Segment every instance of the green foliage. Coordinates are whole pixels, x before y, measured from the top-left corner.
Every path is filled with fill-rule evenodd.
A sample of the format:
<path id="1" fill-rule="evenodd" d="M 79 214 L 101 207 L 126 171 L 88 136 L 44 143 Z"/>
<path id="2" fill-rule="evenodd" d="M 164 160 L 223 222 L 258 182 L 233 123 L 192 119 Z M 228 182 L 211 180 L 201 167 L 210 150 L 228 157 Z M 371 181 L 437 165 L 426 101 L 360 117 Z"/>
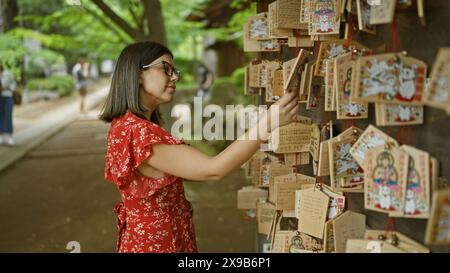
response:
<path id="1" fill-rule="evenodd" d="M 228 105 L 226 104 L 235 105 L 247 105 L 253 102 L 251 96 L 244 95 L 244 68 L 240 68 L 236 69 L 230 77 L 225 77 L 219 78 L 215 80 L 211 89 L 211 103 L 223 105 Z"/>
<path id="2" fill-rule="evenodd" d="M 208 33 L 214 37 L 218 40 L 223 41 L 228 41 L 232 40 L 237 42 L 241 47 L 243 46 L 242 42 L 243 28 L 244 23 L 246 22 L 249 16 L 256 14 L 256 3 L 252 2 L 250 6 L 247 8 L 234 14 L 228 23 L 227 27 L 209 30 Z M 233 5 L 238 8 L 246 1 L 240 0 L 234 0 Z"/>
<path id="3" fill-rule="evenodd" d="M 37 40 L 45 47 L 64 55 L 69 66 L 75 63 L 79 55 L 86 55 L 92 61 L 100 61 L 106 59 L 117 59 L 120 52 L 125 46 L 134 41 L 123 30 L 118 27 L 90 1 L 82 0 L 82 6 L 71 6 L 60 0 L 50 0 L 44 5 L 38 1 L 32 0 L 18 0 L 19 5 L 22 11 L 21 19 L 24 24 L 24 28 L 17 28 L 14 33 L 16 37 Z M 201 23 L 186 22 L 185 17 L 195 8 L 204 4 L 208 0 L 161 0 L 162 8 L 169 45 L 177 59 L 187 59 L 192 60 L 194 55 L 193 40 L 199 40 Z M 123 0 L 105 0 L 106 4 L 129 24 L 135 28 L 148 28 L 141 20 L 135 21 L 134 17 L 141 18 L 144 13 L 143 5 L 139 1 Z M 184 80 L 193 81 L 193 76 L 190 70 L 183 69 L 184 73 Z M 196 50 L 198 52 L 201 45 L 199 41 Z"/>
<path id="4" fill-rule="evenodd" d="M 106 59 L 116 60 L 121 50 L 128 44 L 134 42 L 132 38 L 101 11 L 95 4 L 87 0 L 81 0 L 81 6 L 69 6 L 64 0 L 47 0 L 44 5 L 41 1 L 29 0 L 17 0 L 22 14 L 17 19 L 22 27 L 14 29 L 11 33 L 18 41 L 24 39 L 32 39 L 40 42 L 45 49 L 50 50 L 65 57 L 65 61 L 70 68 L 76 61 L 80 55 L 87 55 L 89 62 L 99 62 Z M 192 12 L 208 5 L 213 0 L 160 0 L 162 9 L 169 46 L 176 57 L 175 61 L 183 72 L 181 83 L 186 84 L 191 84 L 195 82 L 191 62 L 201 57 L 202 36 L 208 33 L 220 40 L 235 40 L 240 42 L 242 34 L 242 25 L 248 16 L 256 12 L 256 6 L 253 2 L 251 7 L 234 15 L 229 24 L 226 28 L 207 31 L 201 29 L 203 23 L 195 22 L 188 22 L 184 19 Z M 134 28 L 140 28 L 148 31 L 147 26 L 143 21 L 144 10 L 141 1 L 133 0 L 104 0 L 108 6 Z M 17 61 L 22 59 L 24 52 L 18 51 L 13 54 L 4 54 L 15 58 L 7 61 L 14 64 L 14 71 L 17 78 L 21 72 Z M 248 1 L 244 0 L 235 0 L 230 4 L 234 7 L 239 8 Z M 37 67 L 32 65 L 30 73 L 40 74 Z"/>
<path id="5" fill-rule="evenodd" d="M 185 21 L 185 18 L 195 9 L 204 6 L 208 0 L 161 0 L 161 5 L 163 13 L 168 41 L 170 47 L 175 55 L 180 57 L 193 59 L 194 50 L 199 50 L 194 48 L 194 39 L 198 39 L 202 34 L 200 29 L 203 23 Z"/>
<path id="6" fill-rule="evenodd" d="M 243 67 L 241 68 L 239 68 L 234 71 L 231 76 L 233 80 L 238 87 L 243 88 L 245 83 L 245 68 Z"/>
<path id="7" fill-rule="evenodd" d="M 54 75 L 48 78 L 41 78 L 35 79 L 28 81 L 27 85 L 27 89 L 31 91 L 45 90 L 50 91 L 57 91 L 61 97 L 70 94 L 74 87 L 74 82 L 72 77 L 68 75 Z"/>
<path id="8" fill-rule="evenodd" d="M 26 68 L 25 72 L 28 77 L 33 77 L 45 76 L 44 66 L 51 70 L 53 70 L 60 66 L 65 64 L 65 59 L 63 55 L 51 50 L 43 49 L 38 51 L 30 53 L 30 59 L 27 67 Z"/>
<path id="9" fill-rule="evenodd" d="M 44 5 L 44 3 L 43 2 L 34 0 L 17 0 L 17 2 L 21 10 L 22 15 L 23 14 L 38 14 L 43 15 L 50 14 L 55 11 L 60 10 L 65 7 L 65 0 L 46 0 Z"/>
<path id="10" fill-rule="evenodd" d="M 21 64 L 23 63 L 23 59 L 27 51 L 23 44 L 22 40 L 16 37 L 9 32 L 0 36 L 0 61 L 5 67 L 11 71 L 17 80 L 21 80 Z"/>
<path id="11" fill-rule="evenodd" d="M 82 1 L 83 6 L 70 6 L 65 4 L 65 1 L 57 0 L 51 0 L 49 4 L 43 5 L 39 1 L 27 0 L 23 0 L 19 2 L 23 14 L 20 18 L 24 23 L 24 27 L 15 29 L 15 35 L 20 38 L 26 38 L 35 40 L 39 42 L 45 47 L 56 51 L 64 55 L 69 65 L 74 64 L 80 55 L 87 55 L 90 60 L 95 61 L 106 59 L 116 59 L 120 51 L 127 43 L 131 41 L 124 33 L 108 20 L 106 16 L 99 12 L 90 1 Z M 116 1 L 110 1 L 117 5 Z"/>
<path id="12" fill-rule="evenodd" d="M 187 84 L 194 83 L 193 63 L 191 59 L 182 57 L 178 58 L 176 55 L 174 61 L 176 66 L 181 72 L 181 77 L 179 83 L 183 84 Z"/>

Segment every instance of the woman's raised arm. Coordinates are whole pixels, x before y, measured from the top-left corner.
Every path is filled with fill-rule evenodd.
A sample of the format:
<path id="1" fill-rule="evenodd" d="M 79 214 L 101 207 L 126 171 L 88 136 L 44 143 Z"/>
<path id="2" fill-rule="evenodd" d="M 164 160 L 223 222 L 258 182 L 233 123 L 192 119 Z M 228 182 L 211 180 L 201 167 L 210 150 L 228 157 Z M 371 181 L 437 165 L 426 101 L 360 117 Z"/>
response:
<path id="1" fill-rule="evenodd" d="M 153 146 L 153 154 L 144 162 L 152 167 L 167 173 L 190 180 L 199 181 L 220 180 L 245 163 L 259 148 L 263 140 L 268 138 L 268 131 L 272 131 L 276 128 L 267 128 L 270 130 L 258 130 L 258 125 L 266 123 L 270 127 L 271 121 L 278 113 L 279 123 L 279 127 L 294 121 L 297 116 L 298 110 L 297 95 L 293 93 L 288 93 L 282 97 L 279 101 L 273 104 L 266 115 L 259 121 L 259 124 L 249 129 L 246 133 L 217 155 L 212 157 L 204 154 L 196 149 L 186 145 L 174 145 L 158 144 Z M 250 140 L 248 136 L 257 136 L 256 140 Z M 278 111 L 275 111 L 275 107 L 278 107 Z"/>

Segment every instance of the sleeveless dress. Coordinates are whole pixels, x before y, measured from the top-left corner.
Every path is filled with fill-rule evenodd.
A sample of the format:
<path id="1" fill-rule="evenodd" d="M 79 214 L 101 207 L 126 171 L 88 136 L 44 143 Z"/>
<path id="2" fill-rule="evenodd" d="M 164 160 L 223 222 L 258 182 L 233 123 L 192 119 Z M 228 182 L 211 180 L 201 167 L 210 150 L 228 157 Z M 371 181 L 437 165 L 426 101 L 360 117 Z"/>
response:
<path id="1" fill-rule="evenodd" d="M 107 140 L 107 151 L 105 157 L 105 179 L 115 184 L 120 192 L 122 201 L 118 203 L 114 209 L 117 219 L 117 225 L 119 231 L 116 252 L 133 252 L 137 253 L 154 252 L 159 253 L 166 252 L 197 252 L 194 227 L 192 219 L 192 207 L 185 197 L 183 179 L 166 173 L 160 178 L 149 178 L 143 175 L 138 171 L 138 167 L 148 158 L 152 155 L 152 145 L 159 144 L 179 145 L 185 143 L 175 138 L 160 126 L 147 120 L 143 119 L 128 111 L 125 115 L 112 121 Z"/>

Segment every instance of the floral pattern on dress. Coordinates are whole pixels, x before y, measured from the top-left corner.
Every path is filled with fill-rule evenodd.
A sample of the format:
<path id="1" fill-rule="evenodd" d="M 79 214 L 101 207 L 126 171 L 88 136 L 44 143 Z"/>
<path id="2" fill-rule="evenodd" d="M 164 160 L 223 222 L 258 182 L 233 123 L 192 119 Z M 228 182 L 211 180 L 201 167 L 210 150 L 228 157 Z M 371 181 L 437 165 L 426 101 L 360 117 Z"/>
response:
<path id="1" fill-rule="evenodd" d="M 186 200 L 183 185 L 183 179 L 166 173 L 160 178 L 150 178 L 143 175 L 138 171 L 138 167 L 152 154 L 152 145 L 159 144 L 179 145 L 185 143 L 175 138 L 160 126 L 147 120 L 143 119 L 128 111 L 124 116 L 114 119 L 109 130 L 107 141 L 107 151 L 105 157 L 105 179 L 115 184 L 120 192 L 122 201 L 118 203 L 114 209 L 117 219 L 117 224 L 119 232 L 116 251 L 141 253 L 146 252 L 197 252 L 194 227 L 192 219 L 192 205 Z"/>

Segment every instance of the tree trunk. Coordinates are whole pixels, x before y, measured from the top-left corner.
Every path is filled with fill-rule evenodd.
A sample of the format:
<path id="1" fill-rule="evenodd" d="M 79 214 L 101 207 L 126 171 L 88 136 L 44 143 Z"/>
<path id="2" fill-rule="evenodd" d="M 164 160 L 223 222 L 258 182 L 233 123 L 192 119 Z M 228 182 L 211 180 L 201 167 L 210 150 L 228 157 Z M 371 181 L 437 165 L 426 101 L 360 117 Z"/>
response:
<path id="1" fill-rule="evenodd" d="M 119 27 L 124 30 L 127 34 L 135 40 L 141 40 L 145 39 L 145 34 L 129 25 L 125 20 L 118 15 L 106 4 L 105 4 L 103 0 L 92 0 L 93 3 L 111 20 Z"/>
<path id="2" fill-rule="evenodd" d="M 167 41 L 163 17 L 161 7 L 159 0 L 142 0 L 148 28 L 150 33 L 146 33 L 142 30 L 134 28 L 127 22 L 113 11 L 103 0 L 92 0 L 93 3 L 111 20 L 119 27 L 125 31 L 128 35 L 136 41 L 155 41 L 167 45 Z"/>
<path id="3" fill-rule="evenodd" d="M 4 27 L 3 22 L 4 24 L 3 8 L 3 0 L 0 0 L 0 34 L 4 33 Z"/>
<path id="4" fill-rule="evenodd" d="M 167 46 L 168 45 L 166 33 L 165 28 L 164 20 L 161 7 L 159 0 L 142 0 L 143 5 L 149 31 L 149 36 L 150 40 L 158 42 Z"/>
<path id="5" fill-rule="evenodd" d="M 18 10 L 17 0 L 0 0 L 0 13 L 1 11 L 0 20 L 1 25 L 0 28 L 0 33 L 2 32 L 6 32 L 12 29 L 18 25 L 15 21 L 14 23 L 14 19 L 19 13 L 19 8 Z"/>

